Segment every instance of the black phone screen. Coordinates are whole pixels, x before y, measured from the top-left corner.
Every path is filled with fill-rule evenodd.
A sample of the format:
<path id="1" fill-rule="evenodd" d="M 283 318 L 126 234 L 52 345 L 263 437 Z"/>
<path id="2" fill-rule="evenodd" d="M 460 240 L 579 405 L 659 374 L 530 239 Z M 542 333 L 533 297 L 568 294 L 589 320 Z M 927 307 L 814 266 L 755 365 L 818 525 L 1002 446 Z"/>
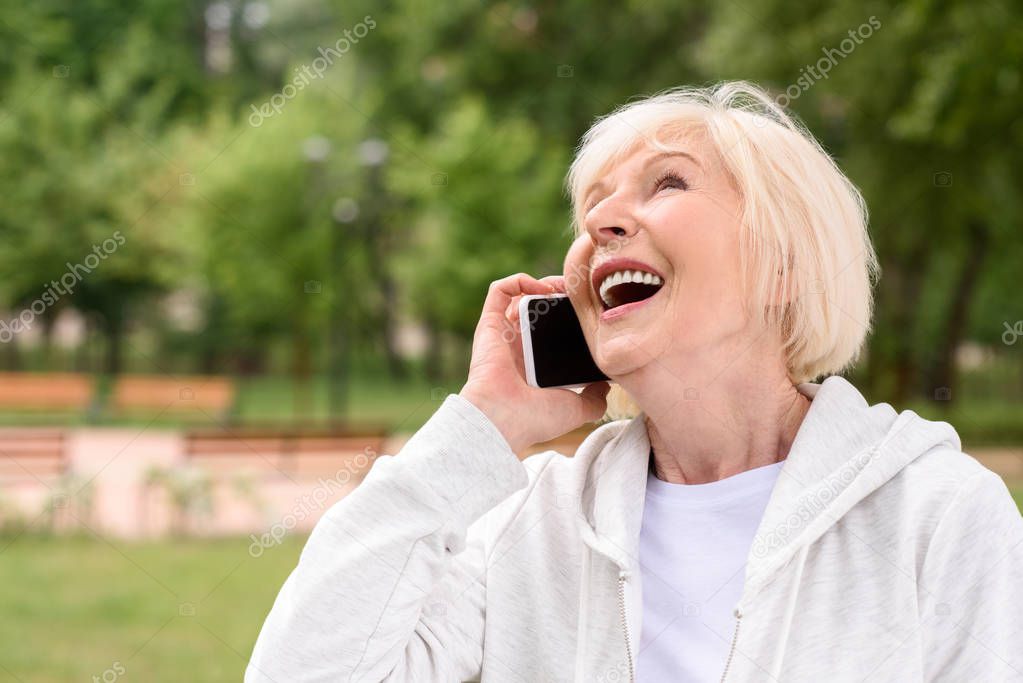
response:
<path id="1" fill-rule="evenodd" d="M 528 319 L 537 385 L 541 387 L 551 387 L 587 384 L 608 379 L 595 364 L 588 348 L 579 322 L 571 303 L 567 297 L 533 299 L 527 302 Z"/>

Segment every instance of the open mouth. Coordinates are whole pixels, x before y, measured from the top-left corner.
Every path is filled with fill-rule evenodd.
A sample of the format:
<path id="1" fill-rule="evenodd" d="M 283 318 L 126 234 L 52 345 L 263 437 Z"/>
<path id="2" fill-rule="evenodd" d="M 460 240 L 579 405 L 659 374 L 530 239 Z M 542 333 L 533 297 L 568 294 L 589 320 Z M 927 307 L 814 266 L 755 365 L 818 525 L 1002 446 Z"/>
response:
<path id="1" fill-rule="evenodd" d="M 628 304 L 635 303 L 650 298 L 660 290 L 664 283 L 660 276 L 646 271 L 635 269 L 617 271 L 604 277 L 599 286 L 599 294 L 606 311 Z"/>

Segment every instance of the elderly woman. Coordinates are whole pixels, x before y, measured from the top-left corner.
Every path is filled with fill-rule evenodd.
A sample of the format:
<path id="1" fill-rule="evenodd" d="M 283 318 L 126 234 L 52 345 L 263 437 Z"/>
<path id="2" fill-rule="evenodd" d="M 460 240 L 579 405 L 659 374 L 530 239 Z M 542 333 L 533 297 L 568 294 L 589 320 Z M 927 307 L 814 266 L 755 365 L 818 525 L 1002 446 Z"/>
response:
<path id="1" fill-rule="evenodd" d="M 246 681 L 819 681 L 1023 681 L 1023 522 L 1002 481 L 964 453 L 953 427 L 883 404 L 871 405 L 838 373 L 854 362 L 868 332 L 875 262 L 862 197 L 817 142 L 753 85 L 730 83 L 707 89 L 680 89 L 630 104 L 601 120 L 586 134 L 569 174 L 576 230 L 562 277 L 515 275 L 492 283 L 477 328 L 468 380 L 459 395 L 451 395 L 396 457 L 381 457 L 362 485 L 321 519 L 264 625 L 247 671 Z M 523 379 L 520 343 L 504 334 L 521 295 L 567 291 L 596 363 L 617 386 L 593 384 L 580 391 L 531 388 Z M 520 461 L 515 454 L 606 414 L 636 413 L 597 428 L 571 457 L 548 451 Z M 642 284 L 619 283 L 614 273 L 637 271 Z"/>

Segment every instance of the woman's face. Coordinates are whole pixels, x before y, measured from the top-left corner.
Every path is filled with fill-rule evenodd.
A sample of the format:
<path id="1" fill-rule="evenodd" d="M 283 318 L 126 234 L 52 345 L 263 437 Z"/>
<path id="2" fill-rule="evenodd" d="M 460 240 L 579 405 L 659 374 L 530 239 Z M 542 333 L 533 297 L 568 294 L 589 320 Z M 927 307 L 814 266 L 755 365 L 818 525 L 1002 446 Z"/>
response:
<path id="1" fill-rule="evenodd" d="M 686 153 L 664 153 L 644 144 L 584 192 L 582 222 L 584 230 L 569 249 L 564 265 L 567 290 L 597 365 L 614 380 L 647 365 L 681 356 L 704 363 L 734 352 L 742 336 L 749 333 L 741 288 L 739 260 L 740 199 L 711 147 L 699 138 L 687 139 L 680 147 Z"/>

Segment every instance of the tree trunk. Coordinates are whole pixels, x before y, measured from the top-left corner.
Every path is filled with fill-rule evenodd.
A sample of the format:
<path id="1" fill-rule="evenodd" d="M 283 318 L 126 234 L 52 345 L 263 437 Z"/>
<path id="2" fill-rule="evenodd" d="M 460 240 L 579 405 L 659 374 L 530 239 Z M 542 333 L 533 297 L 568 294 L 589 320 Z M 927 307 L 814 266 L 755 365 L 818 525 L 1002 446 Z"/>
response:
<path id="1" fill-rule="evenodd" d="M 969 244 L 963 266 L 960 272 L 942 328 L 936 355 L 928 373 L 929 389 L 948 402 L 954 400 L 956 393 L 954 389 L 957 377 L 957 370 L 955 362 L 955 353 L 963 338 L 976 285 L 990 247 L 990 233 L 985 223 L 974 219 L 968 226 Z"/>
<path id="2" fill-rule="evenodd" d="M 432 317 L 428 317 L 424 322 L 427 330 L 428 340 L 425 356 L 424 368 L 426 376 L 431 383 L 439 383 L 444 380 L 443 365 L 443 341 L 441 332 L 438 324 Z"/>
<path id="3" fill-rule="evenodd" d="M 21 370 L 21 362 L 20 355 L 18 351 L 15 339 L 12 337 L 8 342 L 2 343 L 3 351 L 3 366 L 5 370 L 15 372 Z"/>
<path id="4" fill-rule="evenodd" d="M 893 403 L 900 404 L 910 397 L 918 385 L 919 363 L 919 354 L 914 343 L 913 335 L 916 330 L 920 296 L 932 251 L 925 240 L 921 240 L 906 254 L 899 266 L 893 300 L 893 329 L 895 344 L 892 369 L 895 381 L 891 398 Z"/>
<path id="5" fill-rule="evenodd" d="M 106 351 L 104 359 L 104 373 L 111 376 L 121 374 L 123 367 L 123 347 L 125 328 L 122 304 L 117 303 L 102 316 L 104 333 L 106 337 Z"/>
<path id="6" fill-rule="evenodd" d="M 306 421 L 310 419 L 312 406 L 310 381 L 311 375 L 311 352 L 309 336 L 306 331 L 304 324 L 299 324 L 294 329 L 294 335 L 292 345 L 292 368 L 294 417 L 300 421 Z"/>
<path id="7" fill-rule="evenodd" d="M 42 318 L 41 325 L 41 336 L 42 356 L 41 361 L 42 367 L 49 370 L 53 369 L 52 359 L 53 339 L 53 335 L 56 319 L 51 310 L 47 310 Z"/>
<path id="8" fill-rule="evenodd" d="M 366 242 L 369 270 L 383 299 L 383 307 L 379 312 L 381 324 L 381 334 L 384 353 L 389 375 L 393 379 L 406 379 L 407 371 L 404 362 L 396 348 L 395 321 L 395 312 L 397 308 L 397 288 L 390 274 L 381 238 L 382 222 L 379 217 L 374 216 L 367 220 L 367 235 Z"/>

